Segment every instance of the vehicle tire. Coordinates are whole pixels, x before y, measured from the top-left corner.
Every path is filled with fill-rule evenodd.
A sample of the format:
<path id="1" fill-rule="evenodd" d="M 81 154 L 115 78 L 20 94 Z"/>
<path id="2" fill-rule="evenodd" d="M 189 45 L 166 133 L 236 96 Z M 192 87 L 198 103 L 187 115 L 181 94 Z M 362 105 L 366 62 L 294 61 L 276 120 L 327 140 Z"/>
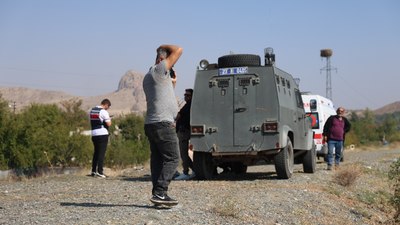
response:
<path id="1" fill-rule="evenodd" d="M 231 169 L 232 171 L 237 174 L 243 174 L 247 172 L 247 165 L 242 164 L 244 163 L 238 162 L 234 162 L 233 164 L 232 162 Z"/>
<path id="2" fill-rule="evenodd" d="M 218 58 L 218 64 L 219 68 L 233 67 L 246 66 L 259 66 L 261 65 L 261 61 L 260 56 L 256 55 L 248 54 L 236 54 L 234 55 L 226 55 Z"/>
<path id="3" fill-rule="evenodd" d="M 211 179 L 213 176 L 216 169 L 216 166 L 212 159 L 212 157 L 210 153 L 204 152 L 194 152 L 193 161 L 193 165 L 196 176 L 197 179 L 204 180 Z"/>
<path id="4" fill-rule="evenodd" d="M 316 170 L 316 147 L 317 146 L 313 145 L 312 149 L 307 151 L 303 158 L 303 169 L 304 173 L 314 173 Z"/>
<path id="5" fill-rule="evenodd" d="M 279 179 L 287 179 L 291 177 L 293 173 L 294 161 L 294 155 L 292 143 L 290 139 L 288 138 L 286 147 L 283 148 L 274 158 L 275 168 L 277 175 Z"/>

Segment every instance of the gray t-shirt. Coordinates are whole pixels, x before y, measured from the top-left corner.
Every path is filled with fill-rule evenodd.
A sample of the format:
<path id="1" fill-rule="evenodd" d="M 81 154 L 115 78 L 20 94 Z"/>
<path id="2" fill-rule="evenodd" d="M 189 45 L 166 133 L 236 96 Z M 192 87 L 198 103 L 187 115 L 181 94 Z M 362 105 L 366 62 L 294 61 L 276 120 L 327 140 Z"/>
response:
<path id="1" fill-rule="evenodd" d="M 165 65 L 165 61 L 161 61 L 160 63 L 155 65 L 151 67 L 149 71 L 145 76 L 143 82 L 143 88 L 146 96 L 147 108 L 147 112 L 145 122 L 145 124 L 150 124 L 164 121 L 173 122 L 178 112 L 178 105 L 175 94 L 171 78 L 167 70 Z"/>

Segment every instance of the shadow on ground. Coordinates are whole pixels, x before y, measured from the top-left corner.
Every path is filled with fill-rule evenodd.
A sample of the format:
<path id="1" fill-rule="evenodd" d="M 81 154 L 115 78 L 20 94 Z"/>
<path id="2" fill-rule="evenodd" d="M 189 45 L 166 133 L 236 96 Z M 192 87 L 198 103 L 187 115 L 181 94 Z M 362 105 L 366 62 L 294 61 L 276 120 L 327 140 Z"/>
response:
<path id="1" fill-rule="evenodd" d="M 128 204 L 113 204 L 97 203 L 85 202 L 81 203 L 69 202 L 62 202 L 61 201 L 60 206 L 67 207 L 91 207 L 89 208 L 95 207 L 99 208 L 104 207 L 135 207 L 139 208 L 160 209 L 169 209 L 158 206 L 150 205 L 146 205 Z"/>

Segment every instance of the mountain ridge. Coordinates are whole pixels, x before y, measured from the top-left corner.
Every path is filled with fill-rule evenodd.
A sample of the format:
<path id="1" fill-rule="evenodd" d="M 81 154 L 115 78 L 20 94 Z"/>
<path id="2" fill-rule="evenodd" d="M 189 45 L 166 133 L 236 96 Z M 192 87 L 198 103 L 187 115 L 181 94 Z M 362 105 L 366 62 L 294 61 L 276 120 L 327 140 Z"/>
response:
<path id="1" fill-rule="evenodd" d="M 82 100 L 81 108 L 85 111 L 89 111 L 93 107 L 100 104 L 102 99 L 107 98 L 110 100 L 112 105 L 108 111 L 112 115 L 117 115 L 133 113 L 141 114 L 146 111 L 146 101 L 144 92 L 142 86 L 144 75 L 133 70 L 129 70 L 122 77 L 119 82 L 117 90 L 113 92 L 95 96 L 76 96 L 60 91 L 53 91 L 21 87 L 0 87 L 0 93 L 2 98 L 9 102 L 11 108 L 13 107 L 15 101 L 15 111 L 17 112 L 30 105 L 35 103 L 48 104 L 59 104 L 63 101 L 74 100 Z"/>
<path id="2" fill-rule="evenodd" d="M 144 74 L 129 69 L 120 79 L 117 90 L 113 92 L 101 95 L 84 97 L 85 96 L 76 96 L 60 91 L 53 91 L 21 87 L 0 87 L 0 93 L 2 98 L 9 102 L 11 108 L 15 104 L 16 108 L 15 109 L 17 112 L 33 103 L 54 104 L 59 104 L 63 101 L 72 100 L 82 100 L 82 104 L 81 108 L 85 111 L 89 111 L 94 105 L 99 105 L 102 99 L 109 98 L 113 106 L 108 110 L 111 115 L 117 115 L 133 113 L 143 114 L 146 110 L 146 100 L 142 85 Z M 383 106 L 373 111 L 375 115 L 381 115 L 389 113 L 400 112 L 400 101 L 397 101 Z M 360 112 L 363 110 L 353 110 L 349 109 L 348 111 L 353 111 Z"/>

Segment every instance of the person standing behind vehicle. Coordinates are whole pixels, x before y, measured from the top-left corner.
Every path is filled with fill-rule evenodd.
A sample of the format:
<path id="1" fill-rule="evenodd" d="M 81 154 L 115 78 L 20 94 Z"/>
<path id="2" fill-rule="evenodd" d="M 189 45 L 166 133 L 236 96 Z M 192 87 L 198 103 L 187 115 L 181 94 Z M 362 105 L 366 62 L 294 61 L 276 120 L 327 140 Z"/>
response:
<path id="1" fill-rule="evenodd" d="M 152 184 L 152 198 L 149 200 L 155 204 L 178 204 L 178 201 L 168 196 L 168 187 L 173 177 L 179 162 L 179 151 L 178 140 L 174 125 L 175 117 L 178 112 L 178 105 L 173 86 L 173 80 L 170 73 L 171 69 L 180 57 L 183 51 L 181 47 L 174 45 L 161 45 L 157 50 L 156 62 L 145 76 L 143 82 L 143 88 L 146 96 L 147 108 L 144 130 L 150 144 L 151 156 L 150 161 Z"/>
<path id="2" fill-rule="evenodd" d="M 190 114 L 191 102 L 193 91 L 193 89 L 186 89 L 184 96 L 185 104 L 178 113 L 176 119 L 176 128 L 179 141 L 179 145 L 181 158 L 182 161 L 183 173 L 176 177 L 175 180 L 187 180 L 192 178 L 196 175 L 193 170 L 193 163 L 189 155 L 189 142 L 191 133 L 190 128 Z M 189 167 L 192 171 L 193 174 L 189 175 Z"/>
<path id="3" fill-rule="evenodd" d="M 103 99 L 100 105 L 92 108 L 90 112 L 91 131 L 92 137 L 92 141 L 94 145 L 94 151 L 92 163 L 92 169 L 91 176 L 95 176 L 103 178 L 107 178 L 106 177 L 103 172 L 103 165 L 106 151 L 107 147 L 109 134 L 108 129 L 111 125 L 111 117 L 107 111 L 110 107 L 111 103 L 109 99 Z"/>
<path id="4" fill-rule="evenodd" d="M 351 126 L 350 122 L 344 116 L 345 110 L 342 106 L 337 109 L 337 115 L 331 116 L 329 117 L 324 126 L 323 132 L 324 140 L 327 142 L 328 146 L 327 166 L 327 170 L 331 170 L 332 168 L 333 161 L 335 161 L 335 167 L 338 167 L 342 156 L 342 151 L 344 143 L 345 138 L 345 134 L 350 130 Z M 335 149 L 335 159 L 333 156 L 333 149 Z"/>

